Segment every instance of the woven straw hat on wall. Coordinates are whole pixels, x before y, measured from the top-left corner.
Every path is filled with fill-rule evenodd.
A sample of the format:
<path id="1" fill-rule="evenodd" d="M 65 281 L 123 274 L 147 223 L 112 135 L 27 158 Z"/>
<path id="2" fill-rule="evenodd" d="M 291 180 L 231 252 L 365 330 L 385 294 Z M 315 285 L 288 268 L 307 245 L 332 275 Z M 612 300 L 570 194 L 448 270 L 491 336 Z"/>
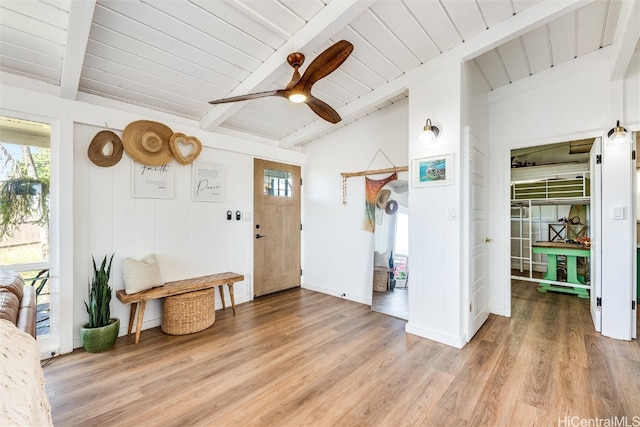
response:
<path id="1" fill-rule="evenodd" d="M 91 161 L 98 166 L 103 167 L 109 167 L 118 163 L 121 159 L 123 152 L 123 145 L 122 141 L 118 135 L 111 131 L 104 130 L 97 133 L 92 140 L 88 148 L 88 156 Z"/>
<path id="2" fill-rule="evenodd" d="M 170 162 L 173 156 L 169 143 L 170 138 L 174 132 L 167 126 L 161 123 L 153 121 L 141 120 L 130 123 L 126 126 L 123 132 L 122 140 L 125 150 L 130 157 L 139 163 L 151 166 L 159 166 Z"/>

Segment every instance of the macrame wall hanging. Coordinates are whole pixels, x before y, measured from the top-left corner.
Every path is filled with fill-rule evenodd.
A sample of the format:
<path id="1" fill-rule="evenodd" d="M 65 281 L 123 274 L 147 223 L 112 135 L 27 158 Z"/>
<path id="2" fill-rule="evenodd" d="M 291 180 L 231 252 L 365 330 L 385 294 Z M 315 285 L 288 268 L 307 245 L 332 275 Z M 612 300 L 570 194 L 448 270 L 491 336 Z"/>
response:
<path id="1" fill-rule="evenodd" d="M 342 179 L 342 187 L 343 193 L 342 204 L 346 206 L 347 200 L 347 179 L 351 177 L 361 176 L 365 176 L 365 216 L 363 226 L 364 230 L 372 232 L 375 230 L 375 213 L 376 199 L 380 190 L 389 182 L 397 179 L 397 172 L 409 171 L 407 166 L 396 167 L 390 160 L 382 150 L 378 149 L 368 166 L 366 170 L 358 172 L 345 172 L 341 173 Z M 378 154 L 382 154 L 392 166 L 391 168 L 378 169 L 372 170 L 368 169 L 375 159 Z M 380 180 L 374 180 L 367 177 L 367 175 L 376 175 L 390 173 L 392 174 Z"/>

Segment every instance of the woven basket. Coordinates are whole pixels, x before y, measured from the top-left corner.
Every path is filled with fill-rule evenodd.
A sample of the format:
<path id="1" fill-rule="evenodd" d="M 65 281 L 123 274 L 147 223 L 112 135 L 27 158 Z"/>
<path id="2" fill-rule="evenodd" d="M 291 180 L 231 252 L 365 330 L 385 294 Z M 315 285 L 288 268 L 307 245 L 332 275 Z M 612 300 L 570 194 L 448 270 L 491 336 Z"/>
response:
<path id="1" fill-rule="evenodd" d="M 387 292 L 388 276 L 388 272 L 386 268 L 379 269 L 374 267 L 373 282 L 373 290 L 379 292 Z"/>
<path id="2" fill-rule="evenodd" d="M 203 290 L 191 292 L 163 298 L 163 308 L 161 329 L 164 333 L 172 335 L 182 335 L 189 334 L 201 331 L 213 325 L 215 321 L 215 305 L 214 292 L 215 288 L 212 288 Z"/>

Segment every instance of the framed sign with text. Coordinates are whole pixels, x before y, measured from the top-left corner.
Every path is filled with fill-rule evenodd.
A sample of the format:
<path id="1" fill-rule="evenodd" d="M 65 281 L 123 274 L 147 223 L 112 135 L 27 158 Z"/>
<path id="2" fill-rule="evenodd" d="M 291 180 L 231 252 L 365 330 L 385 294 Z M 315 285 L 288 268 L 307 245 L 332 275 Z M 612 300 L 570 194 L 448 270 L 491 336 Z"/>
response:
<path id="1" fill-rule="evenodd" d="M 225 190 L 223 165 L 195 161 L 192 165 L 193 170 L 192 187 L 192 201 L 215 202 L 224 202 L 224 192 Z"/>
<path id="2" fill-rule="evenodd" d="M 173 160 L 166 164 L 158 166 L 149 166 L 138 163 L 132 160 L 132 197 L 145 198 L 174 198 L 174 192 L 175 172 L 174 167 L 175 163 Z"/>

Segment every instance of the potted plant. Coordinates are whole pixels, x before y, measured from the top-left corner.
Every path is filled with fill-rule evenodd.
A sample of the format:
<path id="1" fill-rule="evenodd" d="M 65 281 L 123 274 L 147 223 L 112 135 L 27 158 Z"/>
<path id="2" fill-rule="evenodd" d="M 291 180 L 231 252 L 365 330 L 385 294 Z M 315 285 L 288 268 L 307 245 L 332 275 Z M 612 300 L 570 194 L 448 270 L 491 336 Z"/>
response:
<path id="1" fill-rule="evenodd" d="M 117 338 L 119 330 L 119 319 L 110 317 L 110 304 L 112 288 L 109 285 L 110 274 L 113 255 L 112 255 L 107 265 L 107 257 L 106 255 L 98 269 L 94 258 L 92 257 L 94 271 L 92 280 L 89 284 L 89 301 L 84 303 L 90 320 L 81 328 L 81 341 L 85 351 L 93 353 L 105 351 L 113 347 Z"/>

